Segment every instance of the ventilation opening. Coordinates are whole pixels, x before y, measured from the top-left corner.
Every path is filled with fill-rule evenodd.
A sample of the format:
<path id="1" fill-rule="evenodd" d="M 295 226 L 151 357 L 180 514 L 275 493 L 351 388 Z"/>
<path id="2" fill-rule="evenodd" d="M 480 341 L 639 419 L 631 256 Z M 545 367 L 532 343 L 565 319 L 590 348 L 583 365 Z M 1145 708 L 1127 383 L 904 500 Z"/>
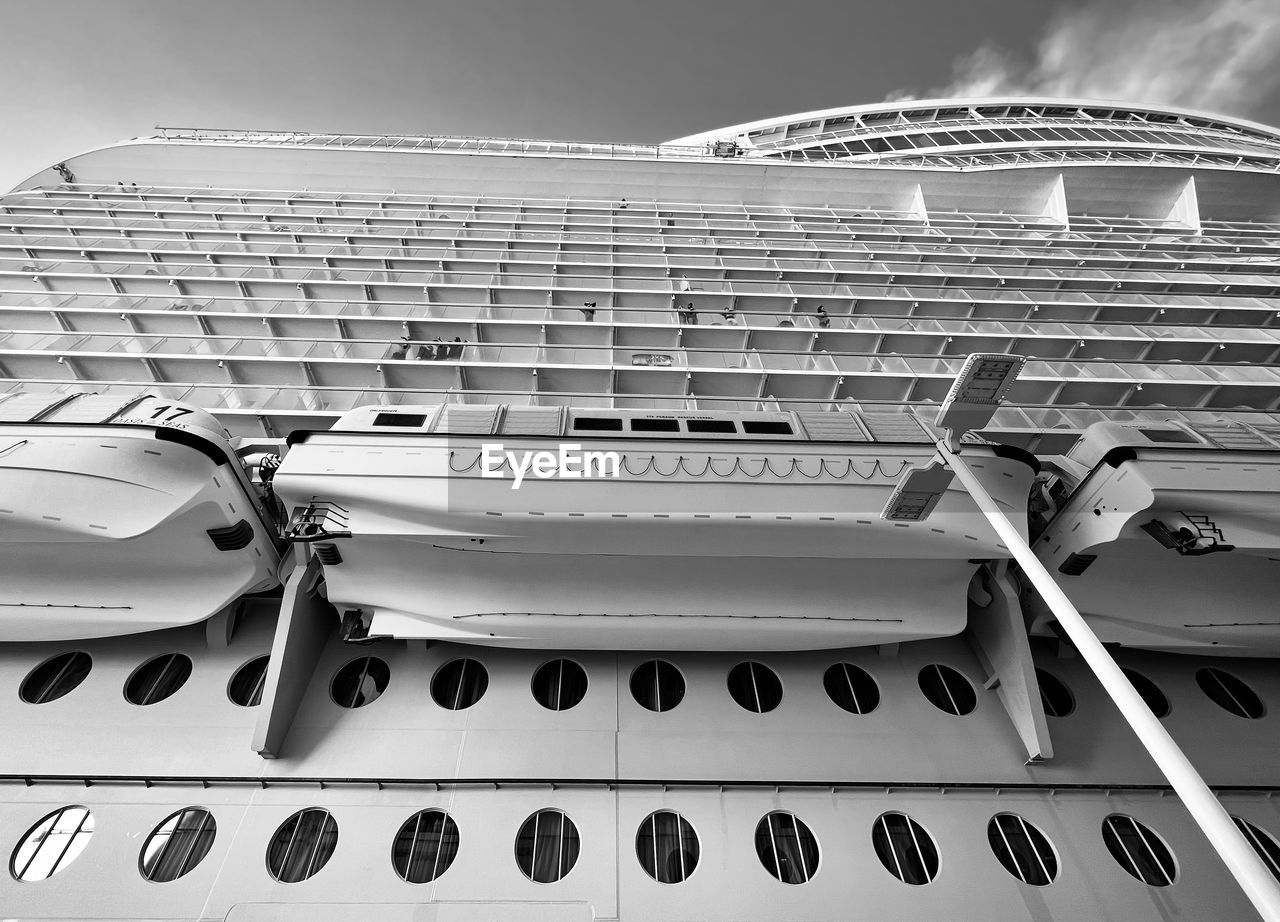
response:
<path id="1" fill-rule="evenodd" d="M 376 414 L 374 421 L 374 426 L 410 428 L 419 428 L 425 425 L 428 418 L 422 414 L 408 414 L 381 412 Z"/>
<path id="2" fill-rule="evenodd" d="M 574 419 L 573 425 L 575 430 L 590 431 L 621 431 L 623 420 L 619 418 L 604 418 L 581 417 Z"/>
<path id="3" fill-rule="evenodd" d="M 692 433 L 732 434 L 737 432 L 736 424 L 732 420 L 698 419 L 691 419 L 686 421 L 687 430 Z"/>
<path id="4" fill-rule="evenodd" d="M 749 434 L 776 435 L 790 435 L 794 433 L 790 423 L 778 421 L 756 421 L 746 420 L 742 422 L 743 432 Z"/>
<path id="5" fill-rule="evenodd" d="M 631 419 L 631 430 L 639 432 L 680 432 L 679 420 L 674 419 Z"/>
<path id="6" fill-rule="evenodd" d="M 239 550 L 246 547 L 253 541 L 254 533 L 251 525 L 246 519 L 242 519 L 233 525 L 219 528 L 208 529 L 207 533 L 218 550 L 223 552 Z"/>
<path id="7" fill-rule="evenodd" d="M 329 566 L 333 566 L 343 563 L 343 558 L 338 548 L 332 544 L 317 544 L 314 549 L 317 557 L 323 565 Z"/>
<path id="8" fill-rule="evenodd" d="M 1097 559 L 1097 555 L 1072 553 L 1057 567 L 1060 573 L 1071 576 L 1078 576 L 1084 573 L 1093 562 Z"/>

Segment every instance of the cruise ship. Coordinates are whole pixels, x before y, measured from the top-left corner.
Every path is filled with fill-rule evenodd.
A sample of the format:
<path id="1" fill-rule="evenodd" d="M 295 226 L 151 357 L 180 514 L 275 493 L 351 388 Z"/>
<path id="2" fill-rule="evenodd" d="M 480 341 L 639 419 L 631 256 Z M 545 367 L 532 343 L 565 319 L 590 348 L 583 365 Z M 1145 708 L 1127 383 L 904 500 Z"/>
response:
<path id="1" fill-rule="evenodd" d="M 989 98 L 886 102 L 772 118 L 651 145 L 169 128 L 55 162 L 0 197 L 0 847 L 0 918 L 251 922 L 605 920 L 1223 920 L 1280 918 L 1280 669 L 1280 129 L 1208 113 L 1082 99 Z"/>

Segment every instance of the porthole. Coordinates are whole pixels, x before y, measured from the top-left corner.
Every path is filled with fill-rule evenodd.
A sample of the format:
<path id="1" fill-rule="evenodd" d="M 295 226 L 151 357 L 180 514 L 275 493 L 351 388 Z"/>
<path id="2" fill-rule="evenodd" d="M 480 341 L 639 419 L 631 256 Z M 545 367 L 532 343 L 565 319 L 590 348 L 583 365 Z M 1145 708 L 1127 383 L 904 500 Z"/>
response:
<path id="1" fill-rule="evenodd" d="M 1280 880 L 1280 845 L 1269 833 L 1257 826 L 1236 816 L 1232 816 L 1233 821 L 1266 865 L 1274 877 Z"/>
<path id="2" fill-rule="evenodd" d="M 47 879 L 66 867 L 84 850 L 93 834 L 94 818 L 86 807 L 76 805 L 64 807 L 44 817 L 23 836 L 13 854 L 10 865 L 11 874 L 16 880 L 29 882 Z"/>
<path id="3" fill-rule="evenodd" d="M 880 816 L 873 825 L 872 837 L 874 850 L 884 867 L 898 879 L 910 885 L 922 885 L 930 883 L 936 878 L 939 867 L 939 860 L 936 846 L 928 832 L 918 823 L 908 816 L 897 812 L 889 812 Z"/>
<path id="4" fill-rule="evenodd" d="M 457 854 L 459 846 L 459 832 L 454 820 L 441 810 L 423 810 L 411 817 L 401 827 L 393 843 L 392 862 L 396 873 L 406 882 L 418 884 L 433 881 L 449 869 Z"/>
<path id="5" fill-rule="evenodd" d="M 462 710 L 470 707 L 479 701 L 487 690 L 489 679 L 486 668 L 479 661 L 468 658 L 454 660 L 440 667 L 432 680 L 431 691 L 433 699 L 442 707 L 452 710 Z"/>
<path id="6" fill-rule="evenodd" d="M 216 835 L 216 823 L 210 811 L 199 808 L 191 807 L 171 815 L 152 831 L 145 843 L 139 861 L 140 872 L 145 879 L 155 882 L 170 882 L 183 876 L 199 864 L 209 851 Z"/>
<path id="7" fill-rule="evenodd" d="M 125 697 L 131 703 L 141 706 L 151 705 L 168 698 L 184 685 L 192 672 L 192 661 L 185 654 L 171 653 L 152 658 L 137 668 L 126 682 Z"/>
<path id="8" fill-rule="evenodd" d="M 24 703 L 41 704 L 57 700 L 75 689 L 88 675 L 92 667 L 92 660 L 88 653 L 78 651 L 62 653 L 47 659 L 31 671 L 22 682 L 19 693 Z"/>
<path id="9" fill-rule="evenodd" d="M 267 854 L 267 868 L 272 877 L 281 883 L 296 883 L 308 879 L 323 868 L 334 852 L 338 837 L 338 825 L 329 811 L 321 808 L 308 808 L 294 814 L 279 827 L 269 843 Z"/>
<path id="10" fill-rule="evenodd" d="M 780 704 L 783 694 L 781 682 L 775 673 L 769 667 L 757 662 L 749 661 L 734 666 L 730 671 L 727 680 L 728 689 L 734 701 L 746 710 L 756 713 L 763 713 L 773 710 Z"/>
<path id="11" fill-rule="evenodd" d="M 1168 699 L 1155 683 L 1142 674 L 1127 668 L 1122 668 L 1123 673 L 1137 692 L 1157 718 L 1163 718 L 1170 713 L 1170 705 Z"/>
<path id="12" fill-rule="evenodd" d="M 269 656 L 264 655 L 255 658 L 242 665 L 234 674 L 228 685 L 227 693 L 230 701 L 238 706 L 245 707 L 254 707 L 260 704 L 266 679 L 269 663 Z"/>
<path id="13" fill-rule="evenodd" d="M 824 688 L 834 703 L 844 710 L 856 714 L 868 714 L 878 706 L 880 698 L 878 687 L 869 673 L 857 666 L 847 663 L 837 663 L 827 668 L 823 680 Z"/>
<path id="14" fill-rule="evenodd" d="M 815 875 L 819 865 L 819 850 L 816 838 L 808 827 L 792 813 L 783 811 L 774 811 L 762 818 L 757 826 L 755 838 L 756 851 L 764 868 L 783 883 L 796 885 L 808 882 Z"/>
<path id="15" fill-rule="evenodd" d="M 518 832 L 515 850 L 517 864 L 526 877 L 536 882 L 549 883 L 560 880 L 572 870 L 579 856 L 580 844 L 578 830 L 570 818 L 560 810 L 549 809 L 540 811 L 527 819 Z"/>
<path id="16" fill-rule="evenodd" d="M 1265 709 L 1261 700 L 1245 682 L 1229 672 L 1212 667 L 1198 669 L 1195 676 L 1197 683 L 1207 696 L 1222 708 L 1239 717 L 1250 719 L 1259 719 L 1264 715 Z"/>
<path id="17" fill-rule="evenodd" d="M 988 841 L 995 855 L 1005 869 L 1024 883 L 1035 886 L 1044 886 L 1053 882 L 1057 875 L 1058 868 L 1057 857 L 1047 837 L 1035 826 L 1016 814 L 1002 812 L 992 818 L 988 826 Z"/>
<path id="18" fill-rule="evenodd" d="M 568 710 L 582 701 L 586 693 L 588 681 L 585 671 L 575 662 L 565 659 L 560 659 L 543 664 L 534 674 L 531 685 L 534 697 L 545 708 L 556 711 Z"/>
<path id="19" fill-rule="evenodd" d="M 1176 867 L 1172 854 L 1158 835 L 1148 827 L 1126 815 L 1112 814 L 1104 820 L 1102 829 L 1104 842 L 1115 860 L 1133 877 L 1152 886 L 1167 886 L 1172 884 L 1176 877 Z"/>
<path id="20" fill-rule="evenodd" d="M 1075 707 L 1074 697 L 1066 684 L 1052 674 L 1037 667 L 1036 672 L 1042 704 L 1045 714 L 1050 717 L 1065 717 L 1072 713 Z"/>
<path id="21" fill-rule="evenodd" d="M 918 683 L 922 692 L 929 701 L 941 710 L 952 715 L 961 716 L 971 713 L 975 708 L 977 703 L 976 694 L 971 684 L 957 669 L 941 664 L 932 664 L 923 668 L 918 675 Z"/>
<path id="22" fill-rule="evenodd" d="M 678 669 L 670 663 L 660 660 L 651 660 L 640 665 L 631 673 L 630 688 L 634 699 L 643 707 L 651 711 L 664 712 L 676 707 L 683 699 L 686 689 L 684 678 Z"/>
<path id="23" fill-rule="evenodd" d="M 344 708 L 357 708 L 370 704 L 381 696 L 389 685 L 390 669 L 386 662 L 377 657 L 367 656 L 349 662 L 336 672 L 332 681 L 330 690 L 333 701 Z"/>
<path id="24" fill-rule="evenodd" d="M 695 871 L 700 855 L 699 840 L 691 825 L 678 813 L 671 811 L 659 811 L 652 814 L 642 822 L 636 837 L 636 849 L 639 862 L 648 875 L 661 883 L 679 883 L 687 879 Z"/>

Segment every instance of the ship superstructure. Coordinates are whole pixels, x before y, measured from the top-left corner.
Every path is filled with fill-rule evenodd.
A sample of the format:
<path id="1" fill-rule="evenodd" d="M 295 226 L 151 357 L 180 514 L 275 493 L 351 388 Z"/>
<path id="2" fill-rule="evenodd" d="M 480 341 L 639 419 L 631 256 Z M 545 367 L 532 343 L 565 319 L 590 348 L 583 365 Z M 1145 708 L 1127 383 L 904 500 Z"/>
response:
<path id="1" fill-rule="evenodd" d="M 954 443 L 1214 790 L 1271 872 L 1280 877 L 1280 777 L 1271 758 L 1280 622 L 1272 613 L 1280 535 L 1280 131 L 1203 113 L 1080 100 L 985 99 L 900 102 L 792 115 L 652 145 L 172 129 L 66 159 L 0 198 L 0 681 L 10 687 L 0 761 L 0 911 L 21 918 L 348 919 L 698 918 L 1249 918 L 1250 906 L 964 489 L 946 485 L 918 521 L 881 515 L 908 475 L 934 458 L 939 408 L 971 353 L 1025 355 L 1022 373 L 988 423 Z"/>

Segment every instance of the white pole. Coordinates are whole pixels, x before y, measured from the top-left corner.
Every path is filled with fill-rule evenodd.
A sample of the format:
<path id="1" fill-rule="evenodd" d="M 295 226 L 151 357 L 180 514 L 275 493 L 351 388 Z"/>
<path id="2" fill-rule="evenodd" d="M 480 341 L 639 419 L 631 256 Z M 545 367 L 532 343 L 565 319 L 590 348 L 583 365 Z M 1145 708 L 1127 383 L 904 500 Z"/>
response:
<path id="1" fill-rule="evenodd" d="M 1080 614 L 966 463 L 940 440 L 937 448 L 1058 620 L 1064 630 L 1176 792 L 1265 922 L 1280 922 L 1280 890 L 1277 881 L 1181 750 L 1133 687 Z"/>

